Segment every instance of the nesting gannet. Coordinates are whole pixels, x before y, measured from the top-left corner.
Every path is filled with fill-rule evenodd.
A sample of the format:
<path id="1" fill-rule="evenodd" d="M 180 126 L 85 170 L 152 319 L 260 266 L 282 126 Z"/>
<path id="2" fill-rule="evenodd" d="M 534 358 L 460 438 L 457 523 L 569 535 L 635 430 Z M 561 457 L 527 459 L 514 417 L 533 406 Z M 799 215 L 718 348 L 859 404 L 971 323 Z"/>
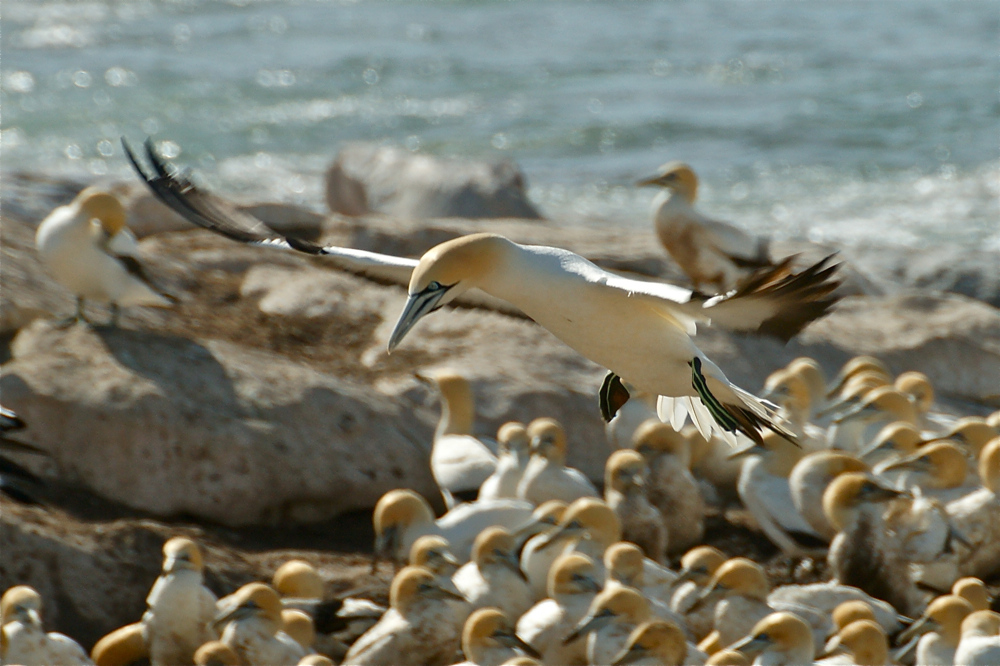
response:
<path id="1" fill-rule="evenodd" d="M 857 458 L 847 453 L 835 451 L 820 451 L 806 455 L 796 463 L 789 476 L 789 486 L 792 502 L 796 511 L 820 537 L 829 543 L 836 535 L 836 530 L 830 523 L 823 512 L 822 501 L 823 494 L 828 485 L 839 475 L 846 472 L 866 472 L 867 466 Z"/>
<path id="2" fill-rule="evenodd" d="M 217 615 L 215 626 L 222 629 L 221 640 L 238 654 L 243 665 L 250 666 L 265 666 L 273 664 L 296 663 L 307 653 L 296 641 L 282 630 L 282 606 L 280 598 L 274 589 L 264 583 L 249 583 L 232 595 L 227 606 L 221 609 Z"/>
<path id="3" fill-rule="evenodd" d="M 387 493 L 379 500 L 374 511 L 373 520 L 376 536 L 376 557 L 383 556 L 399 561 L 407 556 L 414 541 L 425 534 L 437 534 L 447 539 L 456 558 L 463 563 L 469 561 L 474 540 L 483 529 L 495 525 L 513 529 L 528 522 L 534 508 L 526 502 L 508 499 L 468 503 L 457 506 L 435 521 L 431 507 L 425 499 L 413 491 L 398 489 Z"/>
<path id="4" fill-rule="evenodd" d="M 807 666 L 812 665 L 815 655 L 812 633 L 808 624 L 795 614 L 784 612 L 771 614 L 757 622 L 743 639 L 728 647 L 754 657 L 754 664 L 764 666 Z"/>
<path id="5" fill-rule="evenodd" d="M 718 589 L 709 596 L 702 599 L 702 593 L 718 569 L 726 560 L 725 555 L 716 548 L 709 546 L 698 546 L 685 553 L 681 560 L 681 568 L 678 579 L 679 583 L 671 596 L 670 606 L 673 611 L 684 615 L 686 625 L 695 639 L 700 641 L 714 629 L 714 613 L 717 602 L 723 598 L 724 590 Z"/>
<path id="6" fill-rule="evenodd" d="M 763 568 L 758 564 L 746 558 L 738 557 L 729 560 L 719 567 L 709 584 L 702 592 L 702 598 L 707 600 L 717 590 L 723 591 L 723 598 L 716 605 L 713 631 L 699 643 L 699 648 L 709 654 L 713 653 L 728 646 L 747 635 L 757 622 L 772 612 L 767 603 L 767 596 L 770 590 L 770 586 Z"/>
<path id="7" fill-rule="evenodd" d="M 886 601 L 902 613 L 911 613 L 921 607 L 921 596 L 909 577 L 907 563 L 887 532 L 882 516 L 884 503 L 900 496 L 898 491 L 878 484 L 866 475 L 858 473 L 846 473 L 837 477 L 828 487 L 823 496 L 823 505 L 827 518 L 838 531 L 828 553 L 828 562 L 836 580 L 842 584 L 857 587 L 876 598 Z"/>
<path id="8" fill-rule="evenodd" d="M 642 593 L 649 603 L 652 616 L 673 622 L 684 627 L 684 618 L 669 608 L 667 595 L 669 588 L 665 590 L 658 586 L 647 586 L 645 574 L 646 559 L 642 551 L 636 544 L 623 541 L 609 547 L 605 552 L 604 563 L 606 571 L 605 590 L 618 586 L 630 587 Z"/>
<path id="9" fill-rule="evenodd" d="M 475 410 L 472 392 L 468 380 L 453 371 L 437 371 L 426 376 L 437 385 L 442 401 L 441 417 L 435 432 L 430 459 L 431 470 L 449 509 L 455 506 L 457 498 L 468 501 L 475 499 L 481 486 L 496 470 L 497 460 L 493 450 L 473 434 Z"/>
<path id="10" fill-rule="evenodd" d="M 892 471 L 903 472 L 902 477 L 896 480 L 896 486 L 910 489 L 918 486 L 923 493 L 946 498 L 949 493 L 932 493 L 931 491 L 943 491 L 958 488 L 964 484 L 968 469 L 965 454 L 957 444 L 949 441 L 938 441 L 923 445 L 910 455 L 901 457 L 880 468 L 879 473 L 883 475 Z"/>
<path id="11" fill-rule="evenodd" d="M 667 424 L 651 421 L 645 423 L 636 431 L 633 442 L 634 449 L 645 459 L 650 471 L 647 495 L 650 501 L 660 512 L 666 527 L 669 553 L 679 553 L 699 543 L 704 535 L 705 504 L 697 483 L 689 468 L 688 440 Z"/>
<path id="12" fill-rule="evenodd" d="M 272 585 L 281 597 L 297 599 L 323 599 L 325 586 L 319 572 L 310 564 L 304 560 L 292 559 L 282 564 L 275 572 L 272 578 Z"/>
<path id="13" fill-rule="evenodd" d="M 880 374 L 886 378 L 887 382 L 891 382 L 891 372 L 883 362 L 872 356 L 863 355 L 853 357 L 846 362 L 827 388 L 827 397 L 831 397 L 840 392 L 851 378 L 863 372 L 872 372 Z"/>
<path id="14" fill-rule="evenodd" d="M 517 618 L 534 604 L 535 598 L 524 573 L 520 568 L 515 538 L 503 527 L 491 527 L 482 531 L 474 542 L 472 560 L 461 567 L 454 575 L 452 581 L 461 594 L 474 609 L 496 607 L 509 616 Z"/>
<path id="15" fill-rule="evenodd" d="M 216 614 L 216 596 L 203 584 L 203 560 L 201 551 L 193 540 L 176 536 L 164 543 L 162 572 L 146 598 L 147 608 L 141 622 L 144 639 L 152 666 L 169 666 L 192 661 L 194 652 L 204 643 L 216 637 L 212 624 Z"/>
<path id="16" fill-rule="evenodd" d="M 606 463 L 605 482 L 605 500 L 618 517 L 622 527 L 623 539 L 638 545 L 648 557 L 662 564 L 666 557 L 668 538 L 667 529 L 661 512 L 649 502 L 646 491 L 649 473 L 644 457 L 634 450 L 624 449 L 614 452 Z"/>
<path id="17" fill-rule="evenodd" d="M 638 182 L 638 186 L 656 186 L 664 189 L 653 202 L 655 229 L 661 244 L 692 281 L 696 290 L 708 293 L 726 293 L 756 269 L 775 267 L 769 256 L 769 240 L 762 237 L 755 238 L 746 232 L 727 223 L 707 218 L 693 208 L 699 182 L 692 169 L 684 163 L 674 161 L 661 166 L 655 175 Z"/>
<path id="18" fill-rule="evenodd" d="M 954 663 L 966 666 L 995 666 L 1000 663 L 1000 615 L 996 611 L 982 610 L 971 613 L 962 621 L 960 642 L 955 654 Z"/>
<path id="19" fill-rule="evenodd" d="M 629 636 L 622 650 L 611 662 L 612 666 L 623 666 L 627 664 L 635 666 L 683 666 L 687 655 L 687 646 L 684 634 L 678 626 L 672 622 L 661 620 L 652 620 L 643 623 L 636 627 Z"/>
<path id="20" fill-rule="evenodd" d="M 241 661 L 235 651 L 226 644 L 216 640 L 212 640 L 201 645 L 193 655 L 193 663 L 197 666 L 241 666 Z M 189 663 L 187 662 L 174 662 L 177 663 Z"/>
<path id="21" fill-rule="evenodd" d="M 856 619 L 871 619 L 879 623 L 887 634 L 895 634 L 902 628 L 900 617 L 894 608 L 886 602 L 874 598 L 858 588 L 829 581 L 821 583 L 780 586 L 771 591 L 767 598 L 768 604 L 777 611 L 795 612 L 813 627 L 818 651 L 822 650 L 824 642 L 828 637 L 850 622 Z"/>
<path id="22" fill-rule="evenodd" d="M 951 593 L 967 600 L 975 611 L 986 610 L 990 610 L 990 603 L 988 591 L 985 585 L 981 579 L 974 577 L 965 577 L 956 581 L 952 586 Z"/>
<path id="23" fill-rule="evenodd" d="M 433 573 L 420 567 L 406 566 L 394 577 L 390 590 L 390 607 L 379 622 L 354 643 L 343 660 L 344 664 L 362 666 L 379 666 L 385 664 L 404 666 L 443 666 L 454 662 L 454 656 L 460 645 L 461 625 L 455 623 L 452 609 L 441 600 L 462 598 L 435 584 Z"/>
<path id="24" fill-rule="evenodd" d="M 831 616 L 834 626 L 833 636 L 842 629 L 853 622 L 861 620 L 877 621 L 874 611 L 871 605 L 864 601 L 856 600 L 850 600 L 839 603 L 834 609 Z"/>
<path id="25" fill-rule="evenodd" d="M 462 650 L 468 660 L 459 666 L 499 666 L 520 653 L 532 657 L 541 658 L 540 653 L 517 634 L 508 616 L 497 608 L 481 608 L 473 613 L 465 622 L 462 638 Z"/>
<path id="26" fill-rule="evenodd" d="M 587 614 L 564 640 L 567 644 L 586 637 L 588 663 L 596 665 L 610 664 L 623 649 L 633 629 L 649 618 L 648 602 L 638 591 L 627 587 L 615 587 L 603 591 L 594 598 Z"/>
<path id="27" fill-rule="evenodd" d="M 898 637 L 899 643 L 905 643 L 919 635 L 916 653 L 916 666 L 935 666 L 955 663 L 955 655 L 961 636 L 962 621 L 973 612 L 971 605 L 963 598 L 949 594 L 937 598 L 929 604 L 920 618 Z"/>
<path id="28" fill-rule="evenodd" d="M 306 653 L 313 652 L 317 637 L 315 627 L 312 618 L 305 612 L 295 609 L 283 609 L 281 613 L 282 625 L 282 631 L 298 643 Z"/>
<path id="29" fill-rule="evenodd" d="M 946 510 L 952 525 L 972 546 L 955 545 L 959 559 L 959 571 L 963 575 L 988 579 L 1000 570 L 1000 436 L 984 446 L 979 456 L 978 474 L 983 487 L 946 505 Z"/>
<path id="30" fill-rule="evenodd" d="M 916 410 L 919 424 L 923 427 L 937 427 L 939 426 L 928 418 L 934 402 L 935 396 L 933 386 L 926 374 L 918 371 L 908 371 L 898 375 L 893 383 L 894 387 L 905 395 L 909 397 Z"/>
<path id="31" fill-rule="evenodd" d="M 25 666 L 41 666 L 93 664 L 84 649 L 69 637 L 55 632 L 46 633 L 43 628 L 41 616 L 42 600 L 38 592 L 29 586 L 19 585 L 6 590 L 0 600 L 0 635 L 3 639 L 3 648 L 0 654 L 0 661 L 6 664 L 19 664 Z"/>
<path id="32" fill-rule="evenodd" d="M 528 434 L 531 444 L 531 457 L 516 491 L 518 497 L 537 505 L 549 500 L 560 500 L 568 503 L 583 497 L 598 497 L 597 490 L 587 477 L 578 470 L 565 466 L 566 452 L 566 437 L 564 429 L 554 418 L 539 418 L 531 422 L 528 427 Z"/>
<path id="33" fill-rule="evenodd" d="M 815 419 L 820 411 L 825 407 L 826 381 L 823 370 L 817 361 L 809 357 L 798 357 L 786 366 L 786 370 L 799 376 L 806 384 L 810 397 L 810 420 Z"/>
<path id="34" fill-rule="evenodd" d="M 978 417 L 964 417 L 953 423 L 951 427 L 937 439 L 956 441 L 964 445 L 969 454 L 973 470 L 979 455 L 983 447 L 994 438 L 1000 435 L 1000 430 Z"/>
<path id="35" fill-rule="evenodd" d="M 851 451 L 856 451 L 866 448 L 865 444 L 887 424 L 896 421 L 902 421 L 917 425 L 917 412 L 909 398 L 895 388 L 883 386 L 873 389 L 864 395 L 860 402 L 834 418 L 835 432 L 830 434 L 831 447 Z"/>
<path id="36" fill-rule="evenodd" d="M 495 472 L 481 485 L 478 496 L 478 500 L 487 500 L 517 497 L 517 490 L 530 458 L 530 441 L 525 426 L 517 422 L 508 422 L 500 427 L 497 434 L 498 448 L 498 457 Z"/>
<path id="37" fill-rule="evenodd" d="M 889 663 L 889 651 L 888 640 L 884 631 L 877 622 L 867 619 L 858 619 L 842 627 L 827 646 L 827 653 L 834 655 L 845 653 L 847 660 L 823 659 L 819 663 L 825 665 L 846 664 L 856 666 L 885 666 Z"/>
<path id="38" fill-rule="evenodd" d="M 84 310 L 86 299 L 110 304 L 112 325 L 116 323 L 119 306 L 145 305 L 166 307 L 177 301 L 154 287 L 140 262 L 136 238 L 126 227 L 126 213 L 119 199 L 111 193 L 92 187 L 80 192 L 71 204 L 56 208 L 38 226 L 35 243 L 42 262 L 57 281 L 73 292 L 77 299 L 76 320 L 87 321 Z"/>
<path id="39" fill-rule="evenodd" d="M 452 553 L 448 541 L 439 535 L 425 535 L 416 540 L 411 548 L 408 561 L 410 565 L 423 567 L 429 570 L 437 576 L 436 583 L 441 584 L 451 584 L 451 577 L 457 572 L 461 565 Z"/>
<path id="40" fill-rule="evenodd" d="M 549 574 L 547 590 L 548 598 L 539 602 L 517 620 L 517 633 L 540 653 L 542 663 L 548 666 L 561 666 L 565 664 L 586 663 L 586 647 L 584 641 L 575 641 L 565 645 L 562 640 L 570 634 L 576 625 L 586 614 L 593 599 L 601 589 L 594 563 L 590 558 L 578 553 L 572 553 L 559 557 L 553 564 Z"/>
<path id="41" fill-rule="evenodd" d="M 912 424 L 902 421 L 897 421 L 884 426 L 865 447 L 858 451 L 858 456 L 873 466 L 877 472 L 879 463 L 893 461 L 897 459 L 914 453 L 919 445 L 923 443 L 921 432 Z"/>

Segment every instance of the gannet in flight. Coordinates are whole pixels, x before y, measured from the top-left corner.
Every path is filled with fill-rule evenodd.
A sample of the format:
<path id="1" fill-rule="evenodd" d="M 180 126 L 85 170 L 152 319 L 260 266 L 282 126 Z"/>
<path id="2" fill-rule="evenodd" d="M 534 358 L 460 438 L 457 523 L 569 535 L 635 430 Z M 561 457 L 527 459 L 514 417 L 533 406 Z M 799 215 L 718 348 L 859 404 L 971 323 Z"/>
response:
<path id="1" fill-rule="evenodd" d="M 755 274 L 732 293 L 704 301 L 691 291 L 671 284 L 630 279 L 606 271 L 572 252 L 553 247 L 520 245 L 498 235 L 481 233 L 453 239 L 430 249 L 418 262 L 342 248 L 325 247 L 277 234 L 260 221 L 197 189 L 183 176 L 171 175 L 148 141 L 145 148 L 156 174 L 147 176 L 126 144 L 125 148 L 136 169 L 159 198 L 191 222 L 241 242 L 275 246 L 334 258 L 341 268 L 386 280 L 407 275 L 409 299 L 387 343 L 391 352 L 422 317 L 476 289 L 513 306 L 587 358 L 610 370 L 602 394 L 602 411 L 607 419 L 628 397 L 628 387 L 658 395 L 660 418 L 669 417 L 677 428 L 687 414 L 706 437 L 716 430 L 734 440 L 737 431 L 759 442 L 762 427 L 785 432 L 775 417 L 774 407 L 731 383 L 717 366 L 696 347 L 692 339 L 697 323 L 712 321 L 731 330 L 768 333 L 788 339 L 810 321 L 825 313 L 838 300 L 832 293 L 837 284 L 827 258 L 793 276 L 785 266 Z"/>
<path id="2" fill-rule="evenodd" d="M 776 267 L 769 255 L 769 239 L 761 237 L 755 238 L 746 232 L 728 223 L 711 219 L 697 212 L 693 206 L 697 195 L 698 179 L 689 165 L 674 160 L 661 166 L 655 175 L 638 182 L 637 186 L 656 186 L 664 189 L 653 202 L 655 229 L 659 240 L 673 259 L 694 283 L 695 290 L 707 293 L 724 293 L 736 287 L 739 281 L 758 269 Z"/>

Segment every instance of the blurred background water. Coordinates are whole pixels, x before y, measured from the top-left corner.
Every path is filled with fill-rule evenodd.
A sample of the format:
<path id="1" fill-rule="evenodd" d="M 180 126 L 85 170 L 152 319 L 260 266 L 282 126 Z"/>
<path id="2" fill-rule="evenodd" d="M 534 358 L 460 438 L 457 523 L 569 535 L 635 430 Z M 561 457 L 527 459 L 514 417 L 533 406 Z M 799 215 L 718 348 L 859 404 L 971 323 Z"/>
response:
<path id="1" fill-rule="evenodd" d="M 352 140 L 386 141 L 431 154 L 513 158 L 526 171 L 534 200 L 548 216 L 580 224 L 649 225 L 650 192 L 631 185 L 669 159 L 686 159 L 702 177 L 702 210 L 781 237 L 806 237 L 843 243 L 942 244 L 1000 250 L 1000 68 L 997 61 L 1000 7 L 995 1 L 806 2 L 799 0 L 624 2 L 490 2 L 470 0 L 408 2 L 275 0 L 73 1 L 5 0 L 3 8 L 0 164 L 4 173 L 27 170 L 79 177 L 130 176 L 117 139 L 153 136 L 165 154 L 195 168 L 213 188 L 254 199 L 280 199 L 322 209 L 321 176 L 340 144 Z"/>

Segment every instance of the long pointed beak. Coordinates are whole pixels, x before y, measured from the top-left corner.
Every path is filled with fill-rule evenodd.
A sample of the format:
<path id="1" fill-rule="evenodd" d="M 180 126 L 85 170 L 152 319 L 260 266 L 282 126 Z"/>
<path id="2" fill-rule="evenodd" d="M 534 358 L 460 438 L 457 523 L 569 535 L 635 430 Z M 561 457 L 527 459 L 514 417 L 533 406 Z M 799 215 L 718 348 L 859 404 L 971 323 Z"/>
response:
<path id="1" fill-rule="evenodd" d="M 250 614 L 251 610 L 244 606 L 237 605 L 229 609 L 224 610 L 217 614 L 212 623 L 213 628 L 219 629 L 225 626 L 229 621 L 242 618 Z"/>
<path id="2" fill-rule="evenodd" d="M 388 352 L 392 352 L 402 340 L 410 329 L 424 316 L 435 310 L 447 290 L 443 288 L 432 290 L 426 290 L 419 293 L 410 295 L 396 324 L 390 336 L 387 347 Z"/>
<path id="3" fill-rule="evenodd" d="M 656 175 L 639 180 L 635 182 L 635 186 L 639 187 L 650 186 L 655 186 L 660 184 L 660 176 Z"/>
<path id="4" fill-rule="evenodd" d="M 508 647 L 521 650 L 526 655 L 535 659 L 541 659 L 542 655 L 532 646 L 519 637 L 516 633 L 504 631 L 494 633 L 494 637 L 502 644 Z"/>
<path id="5" fill-rule="evenodd" d="M 644 648 L 634 644 L 632 647 L 627 649 L 623 648 L 621 652 L 616 656 L 612 662 L 611 666 L 624 666 L 638 661 L 644 657 L 649 652 Z"/>
<path id="6" fill-rule="evenodd" d="M 750 635 L 727 647 L 727 649 L 742 652 L 748 657 L 753 657 L 767 648 L 770 642 L 766 635 L 756 636 Z"/>
<path id="7" fill-rule="evenodd" d="M 863 414 L 867 416 L 866 411 L 870 412 L 870 406 L 864 403 L 859 402 L 845 410 L 840 412 L 833 416 L 832 421 L 838 424 L 850 419 L 861 416 Z"/>
<path id="8" fill-rule="evenodd" d="M 512 553 L 501 557 L 500 563 L 515 573 L 526 582 L 528 580 L 525 572 L 521 569 L 519 559 L 516 553 Z"/>
<path id="9" fill-rule="evenodd" d="M 612 617 L 611 613 L 605 611 L 595 616 L 588 616 L 578 624 L 571 634 L 570 634 L 563 640 L 563 644 L 567 645 L 590 632 L 601 628 L 611 621 Z"/>
<path id="10" fill-rule="evenodd" d="M 907 629 L 899 634 L 897 638 L 897 643 L 903 644 L 914 638 L 918 638 L 924 634 L 932 630 L 936 624 L 934 620 L 928 616 L 923 616 L 915 622 Z"/>
<path id="11" fill-rule="evenodd" d="M 464 597 L 441 586 L 433 584 L 428 587 L 431 597 L 443 599 L 452 599 L 466 601 Z"/>

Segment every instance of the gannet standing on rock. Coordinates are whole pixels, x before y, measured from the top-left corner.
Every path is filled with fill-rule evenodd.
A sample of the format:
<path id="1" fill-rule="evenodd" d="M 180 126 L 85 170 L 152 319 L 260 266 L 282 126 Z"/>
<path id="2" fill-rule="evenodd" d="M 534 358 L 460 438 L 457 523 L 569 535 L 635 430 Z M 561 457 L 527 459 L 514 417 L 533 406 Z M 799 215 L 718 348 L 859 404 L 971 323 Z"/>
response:
<path id="1" fill-rule="evenodd" d="M 525 425 L 515 422 L 508 422 L 500 427 L 497 434 L 498 448 L 498 457 L 495 472 L 480 486 L 478 500 L 487 500 L 517 497 L 517 490 L 530 458 L 530 442 Z"/>
<path id="2" fill-rule="evenodd" d="M 614 452 L 606 463 L 605 498 L 608 505 L 614 510 L 622 525 L 623 539 L 638 545 L 647 557 L 661 564 L 665 562 L 668 540 L 667 529 L 660 511 L 650 504 L 646 492 L 649 472 L 644 457 L 634 450 L 624 449 Z"/>
<path id="3" fill-rule="evenodd" d="M 29 586 L 21 585 L 7 589 L 0 600 L 0 648 L 0 662 L 7 664 L 17 664 L 25 666 L 44 666 L 93 664 L 84 649 L 68 636 L 54 632 L 46 633 L 43 628 L 41 616 L 42 599 L 38 592 Z"/>
<path id="4" fill-rule="evenodd" d="M 120 201 L 112 194 L 96 188 L 86 188 L 70 204 L 56 208 L 40 224 L 36 233 L 35 244 L 42 262 L 57 281 L 73 292 L 77 299 L 76 321 L 87 321 L 84 310 L 86 299 L 109 303 L 111 310 L 111 325 L 116 324 L 119 306 L 143 305 L 165 307 L 177 301 L 153 285 L 140 262 L 136 238 L 126 227 L 126 213 Z"/>
<path id="5" fill-rule="evenodd" d="M 755 269 L 775 267 L 769 256 L 769 240 L 761 237 L 755 238 L 746 232 L 727 223 L 707 218 L 693 208 L 697 193 L 698 179 L 689 165 L 675 161 L 661 166 L 656 175 L 638 182 L 638 186 L 656 186 L 664 189 L 653 202 L 655 228 L 660 241 L 670 255 L 692 281 L 696 290 L 711 294 L 724 293 L 732 289 Z"/>
<path id="6" fill-rule="evenodd" d="M 539 418 L 530 423 L 527 431 L 531 445 L 531 458 L 524 472 L 517 491 L 517 497 L 538 505 L 550 500 L 558 500 L 570 503 L 582 497 L 598 497 L 597 489 L 579 470 L 565 466 L 567 444 L 564 428 L 553 418 Z"/>

